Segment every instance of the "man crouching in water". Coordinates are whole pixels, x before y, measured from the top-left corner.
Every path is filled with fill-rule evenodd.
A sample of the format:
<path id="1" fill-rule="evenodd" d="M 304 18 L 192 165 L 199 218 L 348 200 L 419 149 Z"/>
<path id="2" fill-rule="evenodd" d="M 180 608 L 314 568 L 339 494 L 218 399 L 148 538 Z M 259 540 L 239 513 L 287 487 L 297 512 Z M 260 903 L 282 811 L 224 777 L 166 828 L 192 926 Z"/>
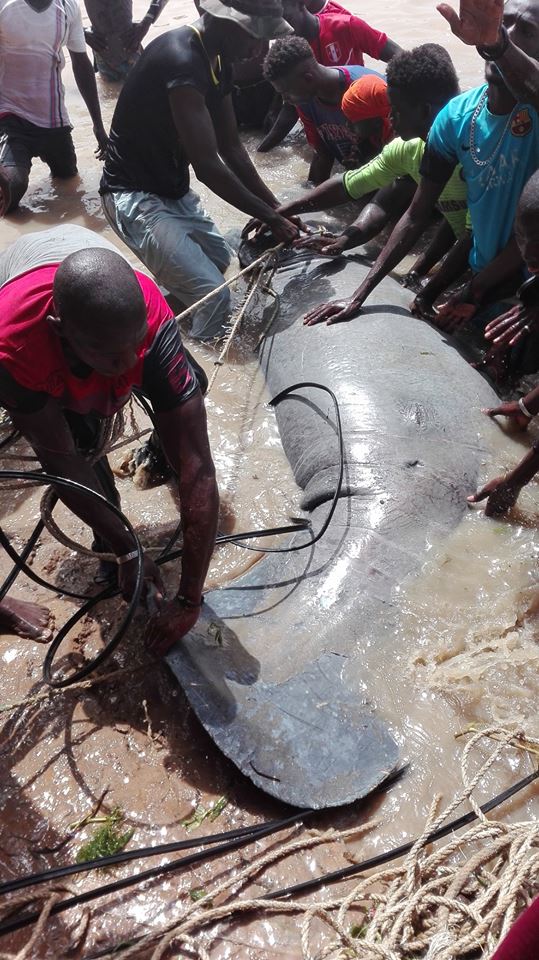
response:
<path id="1" fill-rule="evenodd" d="M 70 479 L 101 494 L 118 507 L 119 498 L 106 456 L 92 465 L 84 455 L 95 448 L 103 420 L 119 411 L 127 403 L 135 386 L 149 400 L 164 452 L 178 477 L 183 533 L 183 559 L 178 594 L 165 604 L 158 568 L 148 555 L 144 556 L 145 594 L 153 583 L 160 609 L 152 624 L 149 639 L 151 650 L 161 655 L 195 625 L 200 612 L 204 582 L 215 542 L 219 501 L 214 468 L 209 445 L 202 389 L 206 388 L 205 374 L 184 351 L 176 320 L 153 280 L 133 270 L 124 258 L 101 236 L 72 225 L 21 237 L 0 259 L 0 403 L 9 413 L 14 424 L 32 446 L 45 472 Z M 135 588 L 137 565 L 132 540 L 120 520 L 93 498 L 59 487 L 57 494 L 71 511 L 94 530 L 94 549 L 115 554 L 121 593 L 129 601 Z"/>

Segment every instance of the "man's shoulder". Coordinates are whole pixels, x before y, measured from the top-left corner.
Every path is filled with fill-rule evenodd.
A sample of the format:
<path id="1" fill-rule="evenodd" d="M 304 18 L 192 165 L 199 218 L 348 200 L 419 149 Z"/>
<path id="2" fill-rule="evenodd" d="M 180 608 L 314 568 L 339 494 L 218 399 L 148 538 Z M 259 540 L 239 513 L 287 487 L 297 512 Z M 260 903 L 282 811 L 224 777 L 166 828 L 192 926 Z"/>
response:
<path id="1" fill-rule="evenodd" d="M 350 65 L 348 66 L 339 68 L 345 73 L 349 74 L 351 82 L 361 78 L 361 77 L 370 75 L 378 77 L 385 80 L 385 76 L 377 70 L 360 65 Z"/>
<path id="2" fill-rule="evenodd" d="M 488 86 L 484 84 L 480 86 L 460 94 L 450 100 L 440 111 L 434 121 L 433 126 L 447 122 L 464 122 L 471 118 L 485 92 Z"/>

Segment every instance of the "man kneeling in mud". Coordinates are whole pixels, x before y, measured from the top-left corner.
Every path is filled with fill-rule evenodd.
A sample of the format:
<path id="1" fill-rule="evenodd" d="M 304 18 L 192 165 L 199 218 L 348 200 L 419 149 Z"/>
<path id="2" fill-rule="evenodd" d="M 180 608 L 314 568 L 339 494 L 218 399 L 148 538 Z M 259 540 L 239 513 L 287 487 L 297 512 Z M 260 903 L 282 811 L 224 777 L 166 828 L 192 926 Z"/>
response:
<path id="1" fill-rule="evenodd" d="M 200 613 L 203 586 L 215 540 L 219 502 L 214 468 L 209 445 L 203 395 L 204 373 L 185 352 L 173 314 L 153 280 L 135 271 L 108 242 L 82 227 L 59 227 L 20 238 L 0 259 L 0 403 L 9 413 L 14 424 L 32 446 L 45 472 L 70 479 L 101 494 L 118 507 L 119 498 L 106 456 L 91 464 L 85 456 L 97 446 L 103 420 L 123 408 L 135 387 L 149 400 L 164 452 L 178 477 L 183 531 L 183 559 L 178 595 L 166 604 L 157 566 L 144 555 L 145 596 L 153 584 L 160 610 L 152 622 L 149 638 L 151 649 L 160 655 L 194 626 Z M 115 554 L 119 586 L 126 601 L 135 589 L 137 566 L 133 543 L 122 522 L 93 498 L 59 487 L 57 496 L 94 531 L 94 550 Z"/>

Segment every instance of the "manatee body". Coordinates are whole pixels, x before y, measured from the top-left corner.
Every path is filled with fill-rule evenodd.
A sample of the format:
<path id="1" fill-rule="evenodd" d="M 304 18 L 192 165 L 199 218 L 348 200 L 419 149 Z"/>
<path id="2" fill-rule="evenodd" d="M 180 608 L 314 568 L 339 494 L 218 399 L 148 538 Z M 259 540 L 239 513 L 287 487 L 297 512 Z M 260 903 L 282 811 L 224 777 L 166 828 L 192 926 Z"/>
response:
<path id="1" fill-rule="evenodd" d="M 346 462 L 343 491 L 330 527 L 316 546 L 294 553 L 268 554 L 239 580 L 207 595 L 203 617 L 193 632 L 167 657 L 199 718 L 222 751 L 263 790 L 294 805 L 317 808 L 345 804 L 374 790 L 398 764 L 398 749 L 385 715 L 369 701 L 369 692 L 374 676 L 383 686 L 384 658 L 394 656 L 393 638 L 399 622 L 399 588 L 407 578 L 420 571 L 430 546 L 442 542 L 461 520 L 466 509 L 466 495 L 475 488 L 481 464 L 488 452 L 481 440 L 484 418 L 480 408 L 495 404 L 498 396 L 438 331 L 409 315 L 410 293 L 389 277 L 380 285 L 361 316 L 346 324 L 305 328 L 302 321 L 306 310 L 326 300 L 351 296 L 369 269 L 359 258 L 315 259 L 290 254 L 274 277 L 274 288 L 280 297 L 280 311 L 259 352 L 271 396 L 299 381 L 313 381 L 330 387 L 337 395 L 343 424 Z M 277 417 L 283 445 L 302 493 L 302 506 L 317 532 L 324 520 L 339 477 L 339 448 L 332 398 L 318 389 L 304 388 L 278 404 Z M 304 543 L 310 535 L 301 531 L 289 543 Z"/>

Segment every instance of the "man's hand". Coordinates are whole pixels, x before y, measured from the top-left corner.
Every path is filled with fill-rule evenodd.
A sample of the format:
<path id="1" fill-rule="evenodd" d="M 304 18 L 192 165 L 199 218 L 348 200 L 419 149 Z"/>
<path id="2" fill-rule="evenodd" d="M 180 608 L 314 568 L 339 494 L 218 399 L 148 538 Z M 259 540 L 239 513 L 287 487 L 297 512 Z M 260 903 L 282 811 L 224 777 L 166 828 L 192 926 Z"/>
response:
<path id="1" fill-rule="evenodd" d="M 454 35 L 467 45 L 482 47 L 494 47 L 499 42 L 504 8 L 504 0 L 460 0 L 460 16 L 448 3 L 442 3 L 437 6 L 438 12 L 447 20 Z"/>
<path id="2" fill-rule="evenodd" d="M 420 319 L 427 320 L 436 324 L 436 319 L 437 315 L 431 299 L 422 293 L 420 292 L 411 303 L 410 308 L 412 315 Z"/>
<path id="3" fill-rule="evenodd" d="M 492 418 L 499 416 L 504 416 L 513 421 L 520 431 L 526 431 L 531 421 L 531 420 L 523 414 L 519 406 L 518 402 L 514 401 L 506 402 L 494 408 L 483 408 L 482 413 Z"/>
<path id="4" fill-rule="evenodd" d="M 277 215 L 268 220 L 268 225 L 274 238 L 277 243 L 284 243 L 286 246 L 292 244 L 299 236 L 300 229 L 296 223 L 279 215 Z"/>
<path id="5" fill-rule="evenodd" d="M 108 137 L 103 125 L 99 126 L 94 126 L 93 131 L 98 145 L 94 153 L 98 160 L 104 160 L 105 155 L 108 143 Z"/>
<path id="6" fill-rule="evenodd" d="M 294 245 L 295 249 L 303 249 L 312 250 L 323 255 L 334 257 L 341 256 L 347 248 L 349 239 L 346 235 L 337 236 L 330 233 L 318 234 L 299 239 Z"/>
<path id="7" fill-rule="evenodd" d="M 455 333 L 469 322 L 477 312 L 478 306 L 472 303 L 463 302 L 458 295 L 438 307 L 434 321 L 435 325 L 441 330 L 448 333 Z"/>
<path id="8" fill-rule="evenodd" d="M 485 515 L 489 516 L 499 516 L 505 514 L 510 508 L 514 506 L 520 493 L 521 487 L 517 485 L 508 477 L 498 477 L 488 482 L 481 490 L 467 498 L 468 503 L 477 503 L 486 499 Z"/>
<path id="9" fill-rule="evenodd" d="M 94 51 L 100 54 L 104 53 L 107 48 L 107 40 L 104 35 L 92 29 L 92 30 L 84 30 L 85 40 L 88 46 Z"/>
<path id="10" fill-rule="evenodd" d="M 354 300 L 339 300 L 323 304 L 313 310 L 304 317 L 304 325 L 311 326 L 325 322 L 330 325 L 351 320 L 360 313 L 361 304 Z"/>
<path id="11" fill-rule="evenodd" d="M 151 25 L 151 21 L 144 19 L 139 22 L 133 23 L 129 29 L 123 36 L 123 40 L 127 54 L 134 54 L 139 48 L 143 40 L 146 36 Z"/>
<path id="12" fill-rule="evenodd" d="M 175 599 L 171 602 L 166 604 L 150 622 L 146 639 L 147 645 L 151 652 L 158 656 L 164 656 L 169 649 L 180 639 L 189 632 L 196 623 L 200 615 L 201 607 L 188 607 L 183 605 L 181 601 Z"/>
<path id="13" fill-rule="evenodd" d="M 163 600 L 165 592 L 158 567 L 148 555 L 143 556 L 143 570 L 144 582 L 141 597 L 141 603 L 151 598 L 153 605 L 160 606 Z M 135 559 L 119 566 L 118 578 L 120 591 L 125 601 L 130 602 L 135 589 L 137 574 L 137 561 Z"/>
<path id="14" fill-rule="evenodd" d="M 489 356 L 504 352 L 518 343 L 530 332 L 536 332 L 539 328 L 539 309 L 517 305 L 506 313 L 492 321 L 485 327 L 485 339 L 492 344 Z"/>

